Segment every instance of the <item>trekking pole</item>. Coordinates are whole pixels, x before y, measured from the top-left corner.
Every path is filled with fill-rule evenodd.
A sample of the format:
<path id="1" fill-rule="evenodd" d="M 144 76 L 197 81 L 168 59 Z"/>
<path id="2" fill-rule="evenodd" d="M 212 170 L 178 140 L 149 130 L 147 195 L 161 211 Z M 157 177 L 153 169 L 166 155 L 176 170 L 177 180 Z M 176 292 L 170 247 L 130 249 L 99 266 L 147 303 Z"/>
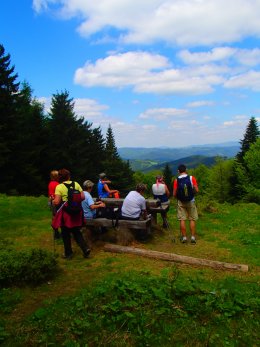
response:
<path id="1" fill-rule="evenodd" d="M 53 253 L 55 256 L 56 250 L 55 236 L 55 231 L 53 228 Z"/>

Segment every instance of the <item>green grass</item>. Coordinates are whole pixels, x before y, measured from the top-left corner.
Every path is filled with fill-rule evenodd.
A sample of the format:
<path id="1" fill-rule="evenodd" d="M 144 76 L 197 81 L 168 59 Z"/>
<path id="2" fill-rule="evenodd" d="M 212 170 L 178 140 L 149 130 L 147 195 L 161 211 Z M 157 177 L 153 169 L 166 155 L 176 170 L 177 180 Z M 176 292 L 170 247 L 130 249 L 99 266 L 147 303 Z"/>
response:
<path id="1" fill-rule="evenodd" d="M 5 346 L 164 346 L 259 346 L 259 286 L 260 206 L 255 204 L 216 205 L 213 213 L 205 212 L 204 203 L 198 200 L 200 218 L 197 224 L 198 243 L 194 246 L 190 244 L 184 245 L 178 241 L 179 232 L 175 204 L 172 205 L 168 214 L 172 234 L 177 239 L 175 244 L 167 231 L 156 226 L 153 237 L 148 243 L 142 244 L 135 242 L 134 246 L 154 250 L 234 263 L 246 264 L 250 267 L 247 273 L 214 270 L 210 268 L 194 267 L 183 264 L 174 264 L 154 259 L 141 258 L 130 254 L 113 254 L 102 251 L 104 242 L 99 241 L 94 244 L 90 260 L 84 259 L 78 247 L 73 243 L 75 255 L 72 261 L 62 260 L 63 246 L 60 242 L 55 244 L 59 265 L 62 270 L 53 280 L 48 281 L 37 287 L 13 287 L 0 290 L 0 343 Z M 45 197 L 7 197 L 0 194 L 0 246 L 20 250 L 28 250 L 35 247 L 42 248 L 52 253 L 54 249 L 50 224 L 51 215 Z"/>

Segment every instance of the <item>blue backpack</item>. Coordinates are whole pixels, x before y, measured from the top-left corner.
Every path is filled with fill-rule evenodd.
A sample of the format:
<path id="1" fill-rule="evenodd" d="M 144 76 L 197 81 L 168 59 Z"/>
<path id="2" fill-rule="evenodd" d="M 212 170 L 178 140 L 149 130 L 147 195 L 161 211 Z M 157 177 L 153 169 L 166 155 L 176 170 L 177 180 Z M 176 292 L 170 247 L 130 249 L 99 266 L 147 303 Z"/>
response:
<path id="1" fill-rule="evenodd" d="M 193 200 L 194 196 L 194 193 L 193 188 L 191 183 L 191 179 L 189 175 L 188 175 L 184 177 L 178 177 L 177 180 L 177 199 L 181 201 L 182 202 L 187 202 Z"/>

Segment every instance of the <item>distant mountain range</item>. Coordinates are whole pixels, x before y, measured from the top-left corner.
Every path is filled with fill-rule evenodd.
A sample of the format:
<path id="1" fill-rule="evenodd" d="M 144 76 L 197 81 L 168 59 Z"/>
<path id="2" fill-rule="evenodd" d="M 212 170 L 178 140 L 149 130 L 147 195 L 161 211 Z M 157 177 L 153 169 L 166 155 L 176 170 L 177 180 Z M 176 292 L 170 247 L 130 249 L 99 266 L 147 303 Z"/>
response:
<path id="1" fill-rule="evenodd" d="M 241 148 L 238 142 L 229 142 L 220 144 L 210 145 L 193 146 L 176 148 L 170 148 L 166 147 L 160 148 L 126 147 L 118 148 L 118 152 L 122 159 L 128 160 L 133 170 L 138 171 L 147 172 L 153 170 L 160 170 L 164 168 L 166 163 L 168 163 L 174 173 L 175 172 L 179 163 L 183 163 L 190 168 L 194 168 L 200 164 L 204 164 L 208 166 L 213 165 L 217 156 L 231 158 L 235 156 Z"/>

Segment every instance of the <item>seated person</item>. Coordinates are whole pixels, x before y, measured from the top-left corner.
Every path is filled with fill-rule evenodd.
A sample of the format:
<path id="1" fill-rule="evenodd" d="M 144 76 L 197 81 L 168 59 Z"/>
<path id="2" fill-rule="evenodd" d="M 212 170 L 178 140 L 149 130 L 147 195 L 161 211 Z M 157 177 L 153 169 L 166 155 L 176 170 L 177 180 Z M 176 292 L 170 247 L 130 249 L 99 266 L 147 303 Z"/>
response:
<path id="1" fill-rule="evenodd" d="M 156 183 L 152 185 L 152 190 L 154 198 L 155 199 L 160 199 L 161 203 L 169 203 L 169 199 L 170 193 L 168 188 L 164 181 L 163 177 L 159 175 L 160 176 L 156 176 Z"/>
<path id="2" fill-rule="evenodd" d="M 139 220 L 141 216 L 143 219 L 147 219 L 146 201 L 145 200 L 144 196 L 143 196 L 146 189 L 146 185 L 142 183 L 138 183 L 135 191 L 130 191 L 124 200 L 121 211 L 121 217 L 122 219 L 133 220 Z"/>
<path id="3" fill-rule="evenodd" d="M 101 198 L 110 198 L 114 197 L 115 194 L 117 198 L 118 196 L 119 198 L 119 191 L 117 190 L 110 190 L 108 186 L 108 184 L 111 184 L 111 181 L 107 179 L 106 175 L 105 173 L 101 173 L 99 176 L 98 187 L 97 185 L 98 193 L 98 197 Z"/>
<path id="4" fill-rule="evenodd" d="M 101 201 L 94 202 L 94 201 L 90 193 L 92 193 L 91 192 L 94 185 L 93 181 L 87 180 L 83 183 L 83 187 L 85 199 L 81 202 L 85 219 L 91 219 L 96 218 L 96 210 L 100 208 L 104 208 L 105 206 L 105 204 Z"/>

